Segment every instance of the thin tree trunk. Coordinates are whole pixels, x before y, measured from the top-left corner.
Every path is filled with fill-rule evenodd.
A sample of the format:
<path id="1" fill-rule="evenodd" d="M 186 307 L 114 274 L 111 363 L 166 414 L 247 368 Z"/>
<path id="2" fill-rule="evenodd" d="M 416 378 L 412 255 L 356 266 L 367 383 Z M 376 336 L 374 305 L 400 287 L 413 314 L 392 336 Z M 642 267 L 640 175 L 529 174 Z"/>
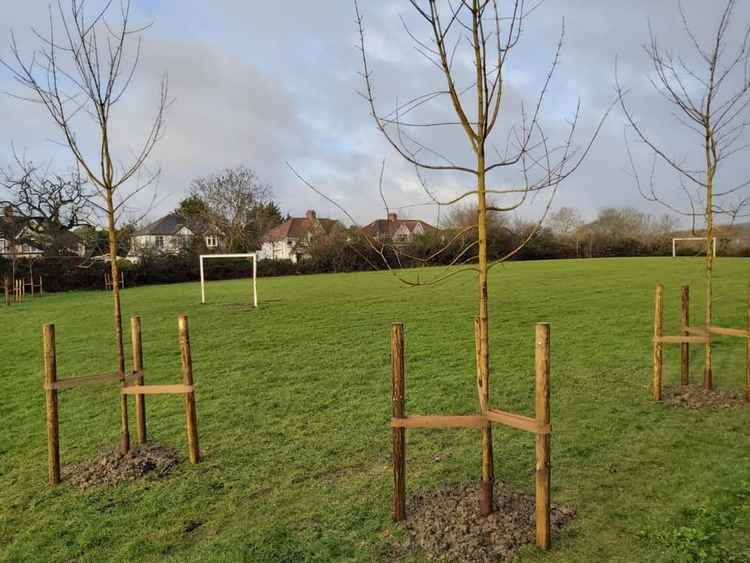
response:
<path id="1" fill-rule="evenodd" d="M 705 144 L 707 172 L 706 177 L 706 236 L 705 299 L 705 324 L 707 332 L 712 323 L 712 288 L 714 260 L 713 249 L 714 226 L 713 221 L 713 182 L 715 170 L 711 149 L 712 139 L 707 131 Z M 712 356 L 711 335 L 708 331 L 705 349 L 704 384 L 704 389 L 712 389 Z"/>
<path id="2" fill-rule="evenodd" d="M 478 161 L 479 178 L 478 183 L 479 198 L 478 215 L 479 271 L 479 309 L 480 331 L 479 376 L 479 398 L 482 414 L 486 415 L 489 403 L 489 343 L 487 263 L 486 205 L 484 163 L 484 155 L 480 154 Z M 493 513 L 493 497 L 494 473 L 492 432 L 491 426 L 487 425 L 481 429 L 481 442 L 482 460 L 481 469 L 482 481 L 480 487 L 480 511 L 483 516 Z"/>
<path id="3" fill-rule="evenodd" d="M 111 268 L 112 290 L 114 306 L 114 316 L 116 343 L 117 370 L 121 377 L 124 385 L 125 367 L 125 361 L 123 339 L 119 276 L 119 268 L 117 262 L 117 234 L 115 222 L 112 190 L 106 190 L 107 217 L 108 223 L 108 234 Z M 120 399 L 121 421 L 121 436 L 120 451 L 124 454 L 128 452 L 130 445 L 128 423 L 128 406 L 127 395 L 121 394 Z"/>

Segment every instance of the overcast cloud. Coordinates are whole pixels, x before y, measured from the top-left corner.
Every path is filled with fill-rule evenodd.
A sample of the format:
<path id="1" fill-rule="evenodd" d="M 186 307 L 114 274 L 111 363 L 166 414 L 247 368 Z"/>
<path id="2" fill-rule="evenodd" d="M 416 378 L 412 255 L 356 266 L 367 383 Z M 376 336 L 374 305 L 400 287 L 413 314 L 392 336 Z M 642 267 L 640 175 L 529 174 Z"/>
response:
<path id="1" fill-rule="evenodd" d="M 381 163 L 386 158 L 385 193 L 395 208 L 424 200 L 413 170 L 388 146 L 369 117 L 367 104 L 358 94 L 362 84 L 353 5 L 347 0 L 268 2 L 236 0 L 133 0 L 135 20 L 154 23 L 144 36 L 143 58 L 127 100 L 117 109 L 118 150 L 127 152 L 135 148 L 152 119 L 162 72 L 168 73 L 170 94 L 175 100 L 168 112 L 165 135 L 150 163 L 163 169 L 151 218 L 174 208 L 187 191 L 191 178 L 244 163 L 271 185 L 283 211 L 298 215 L 308 208 L 316 208 L 320 215 L 344 218 L 337 209 L 301 184 L 284 165 L 287 159 L 305 176 L 351 211 L 358 222 L 369 222 L 385 213 L 376 185 Z M 549 0 L 528 20 L 526 33 L 507 73 L 507 111 L 502 128 L 515 121 L 521 100 L 532 104 L 551 62 L 564 17 L 566 32 L 563 56 L 544 107 L 543 121 L 550 135 L 562 135 L 580 97 L 584 113 L 579 140 L 583 142 L 614 97 L 614 61 L 617 56 L 623 82 L 631 91 L 632 108 L 658 142 L 674 147 L 675 155 L 691 156 L 699 146 L 669 115 L 670 109 L 648 83 L 649 66 L 640 46 L 647 40 L 649 19 L 663 46 L 694 59 L 682 29 L 676 0 Z M 416 32 L 425 33 L 406 0 L 360 0 L 366 20 L 368 53 L 375 75 L 378 103 L 381 110 L 440 85 L 441 76 L 415 51 L 398 18 L 405 16 Z M 605 206 L 634 206 L 656 214 L 662 211 L 641 199 L 628 173 L 623 140 L 624 119 L 618 108 L 610 116 L 586 163 L 563 185 L 554 206 L 576 206 L 588 219 Z M 55 143 L 60 137 L 41 108 L 4 95 L 0 99 L 0 166 L 11 161 L 11 144 L 37 162 L 52 158 L 57 168 L 70 166 L 70 157 Z M 10 58 L 7 40 L 13 28 L 23 52 L 30 54 L 36 43 L 28 27 L 47 28 L 47 1 L 4 1 L 0 14 L 0 58 Z M 699 38 L 709 38 L 718 23 L 717 2 L 683 0 Z M 469 158 L 461 131 L 449 136 L 436 134 L 430 141 L 459 160 Z M 430 176 L 430 185 L 442 194 L 457 190 L 470 179 L 456 175 Z M 730 36 L 735 43 L 750 22 L 750 2 L 739 2 Z M 725 183 L 741 177 L 746 159 L 739 156 L 720 176 Z M 0 70 L 0 90 L 21 93 L 5 69 Z M 434 221 L 434 210 L 413 208 L 401 213 Z M 658 179 L 666 192 L 674 189 L 674 177 L 662 174 Z M 636 149 L 636 157 L 647 168 L 646 152 Z M 539 209 L 539 201 L 522 214 L 530 215 Z M 508 175 L 497 177 L 497 182 L 512 181 Z"/>

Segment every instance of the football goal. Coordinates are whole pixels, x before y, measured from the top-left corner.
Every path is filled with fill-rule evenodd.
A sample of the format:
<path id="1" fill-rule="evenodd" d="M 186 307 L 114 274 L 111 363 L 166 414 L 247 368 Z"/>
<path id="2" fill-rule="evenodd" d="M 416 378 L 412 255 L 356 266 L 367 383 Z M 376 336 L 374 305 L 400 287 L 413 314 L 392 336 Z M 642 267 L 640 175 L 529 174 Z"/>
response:
<path id="1" fill-rule="evenodd" d="M 673 257 L 677 257 L 677 247 L 676 243 L 679 241 L 706 241 L 706 237 L 679 237 L 672 239 L 672 253 Z M 713 236 L 712 243 L 712 252 L 714 257 L 718 256 L 717 255 L 717 238 Z"/>
<path id="2" fill-rule="evenodd" d="M 255 253 L 250 253 L 246 254 L 216 254 L 200 255 L 200 267 L 201 289 L 201 303 L 206 304 L 205 282 L 204 265 L 204 259 L 228 259 L 247 258 L 252 260 L 252 299 L 254 307 L 258 307 L 257 286 L 257 259 Z"/>

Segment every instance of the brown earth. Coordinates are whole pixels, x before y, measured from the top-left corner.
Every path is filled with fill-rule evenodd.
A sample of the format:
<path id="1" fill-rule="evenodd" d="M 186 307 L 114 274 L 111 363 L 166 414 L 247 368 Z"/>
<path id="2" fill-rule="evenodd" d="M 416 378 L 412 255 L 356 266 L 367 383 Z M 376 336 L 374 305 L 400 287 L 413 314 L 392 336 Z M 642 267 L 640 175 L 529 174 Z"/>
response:
<path id="1" fill-rule="evenodd" d="M 134 446 L 127 454 L 123 455 L 117 450 L 106 451 L 91 459 L 74 464 L 70 464 L 63 467 L 63 479 L 76 487 L 83 489 L 96 485 L 115 486 L 122 482 L 148 478 L 163 478 L 170 474 L 181 461 L 181 457 L 174 449 L 158 444 L 147 444 L 140 446 Z"/>
<path id="2" fill-rule="evenodd" d="M 676 386 L 665 386 L 663 390 L 663 400 L 666 405 L 672 407 L 679 407 L 691 409 L 715 409 L 730 408 L 739 406 L 744 402 L 741 393 L 736 391 L 705 390 L 702 385 L 688 385 L 684 386 L 678 385 Z"/>
<path id="3" fill-rule="evenodd" d="M 535 504 L 533 495 L 516 492 L 503 482 L 496 482 L 494 496 L 496 511 L 488 517 L 480 517 L 478 483 L 462 484 L 416 496 L 409 501 L 406 525 L 410 546 L 421 548 L 429 560 L 461 562 L 489 562 L 510 561 L 522 546 L 535 543 Z M 574 509 L 552 505 L 551 514 L 551 529 L 553 536 L 575 517 Z"/>

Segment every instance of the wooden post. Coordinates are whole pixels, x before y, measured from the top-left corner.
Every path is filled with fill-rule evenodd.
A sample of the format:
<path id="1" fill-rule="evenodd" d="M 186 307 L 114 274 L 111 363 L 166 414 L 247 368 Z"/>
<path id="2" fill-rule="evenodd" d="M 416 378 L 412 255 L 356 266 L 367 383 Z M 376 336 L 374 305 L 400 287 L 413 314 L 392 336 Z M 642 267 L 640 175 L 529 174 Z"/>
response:
<path id="1" fill-rule="evenodd" d="M 396 322 L 392 323 L 391 337 L 392 396 L 392 418 L 403 418 L 405 414 L 405 387 L 404 338 L 403 323 Z M 397 522 L 406 520 L 405 447 L 405 428 L 392 428 L 393 454 L 393 473 L 394 485 L 393 508 L 393 520 Z"/>
<path id="2" fill-rule="evenodd" d="M 654 326 L 653 361 L 653 370 L 652 393 L 654 400 L 660 401 L 662 398 L 662 371 L 663 355 L 662 351 L 663 345 L 659 340 L 662 336 L 663 316 L 663 286 L 659 283 L 656 288 L 655 299 Z"/>
<path id="3" fill-rule="evenodd" d="M 194 391 L 191 391 L 185 394 L 185 400 L 186 428 L 190 463 L 197 464 L 200 460 L 197 426 L 197 418 Z M 183 382 L 184 385 L 193 386 L 192 361 L 189 334 L 188 316 L 182 315 L 178 317 L 178 324 L 181 358 L 181 367 Z"/>
<path id="4" fill-rule="evenodd" d="M 4 278 L 4 284 L 5 304 L 8 306 L 12 305 L 11 304 L 10 280 L 6 275 Z"/>
<path id="5" fill-rule="evenodd" d="M 39 280 L 39 296 L 42 297 L 43 297 L 44 293 L 43 292 L 43 278 L 41 274 L 40 273 Z"/>
<path id="6" fill-rule="evenodd" d="M 548 431 L 550 420 L 550 389 L 549 385 L 550 371 L 550 325 L 546 323 L 536 323 L 535 380 L 535 405 L 537 428 L 537 433 L 535 438 L 536 452 L 536 536 L 537 546 L 541 549 L 546 550 L 550 548 L 550 441 L 551 437 Z"/>
<path id="7" fill-rule="evenodd" d="M 750 402 L 750 288 L 748 288 L 747 316 L 747 330 L 748 336 L 746 346 L 746 380 L 745 397 L 746 401 Z"/>
<path id="8" fill-rule="evenodd" d="M 133 316 L 131 320 L 132 361 L 134 371 L 141 374 L 136 380 L 137 385 L 144 385 L 143 368 L 143 357 L 142 344 L 141 321 L 140 316 Z M 137 440 L 139 444 L 145 444 L 147 440 L 145 398 L 143 394 L 135 394 L 136 412 Z"/>
<path id="9" fill-rule="evenodd" d="M 689 335 L 688 328 L 690 326 L 689 321 L 689 286 L 685 285 L 681 289 L 681 319 L 682 333 L 685 337 Z M 689 343 L 681 343 L 681 385 L 689 385 L 689 375 L 690 363 L 689 359 L 690 353 Z"/>
<path id="10" fill-rule="evenodd" d="M 46 400 L 46 421 L 48 444 L 48 481 L 50 485 L 58 485 L 61 479 L 60 470 L 59 428 L 58 411 L 58 403 L 57 390 L 52 387 L 57 380 L 56 363 L 55 328 L 54 324 L 45 324 L 43 329 L 44 375 L 44 384 Z"/>

